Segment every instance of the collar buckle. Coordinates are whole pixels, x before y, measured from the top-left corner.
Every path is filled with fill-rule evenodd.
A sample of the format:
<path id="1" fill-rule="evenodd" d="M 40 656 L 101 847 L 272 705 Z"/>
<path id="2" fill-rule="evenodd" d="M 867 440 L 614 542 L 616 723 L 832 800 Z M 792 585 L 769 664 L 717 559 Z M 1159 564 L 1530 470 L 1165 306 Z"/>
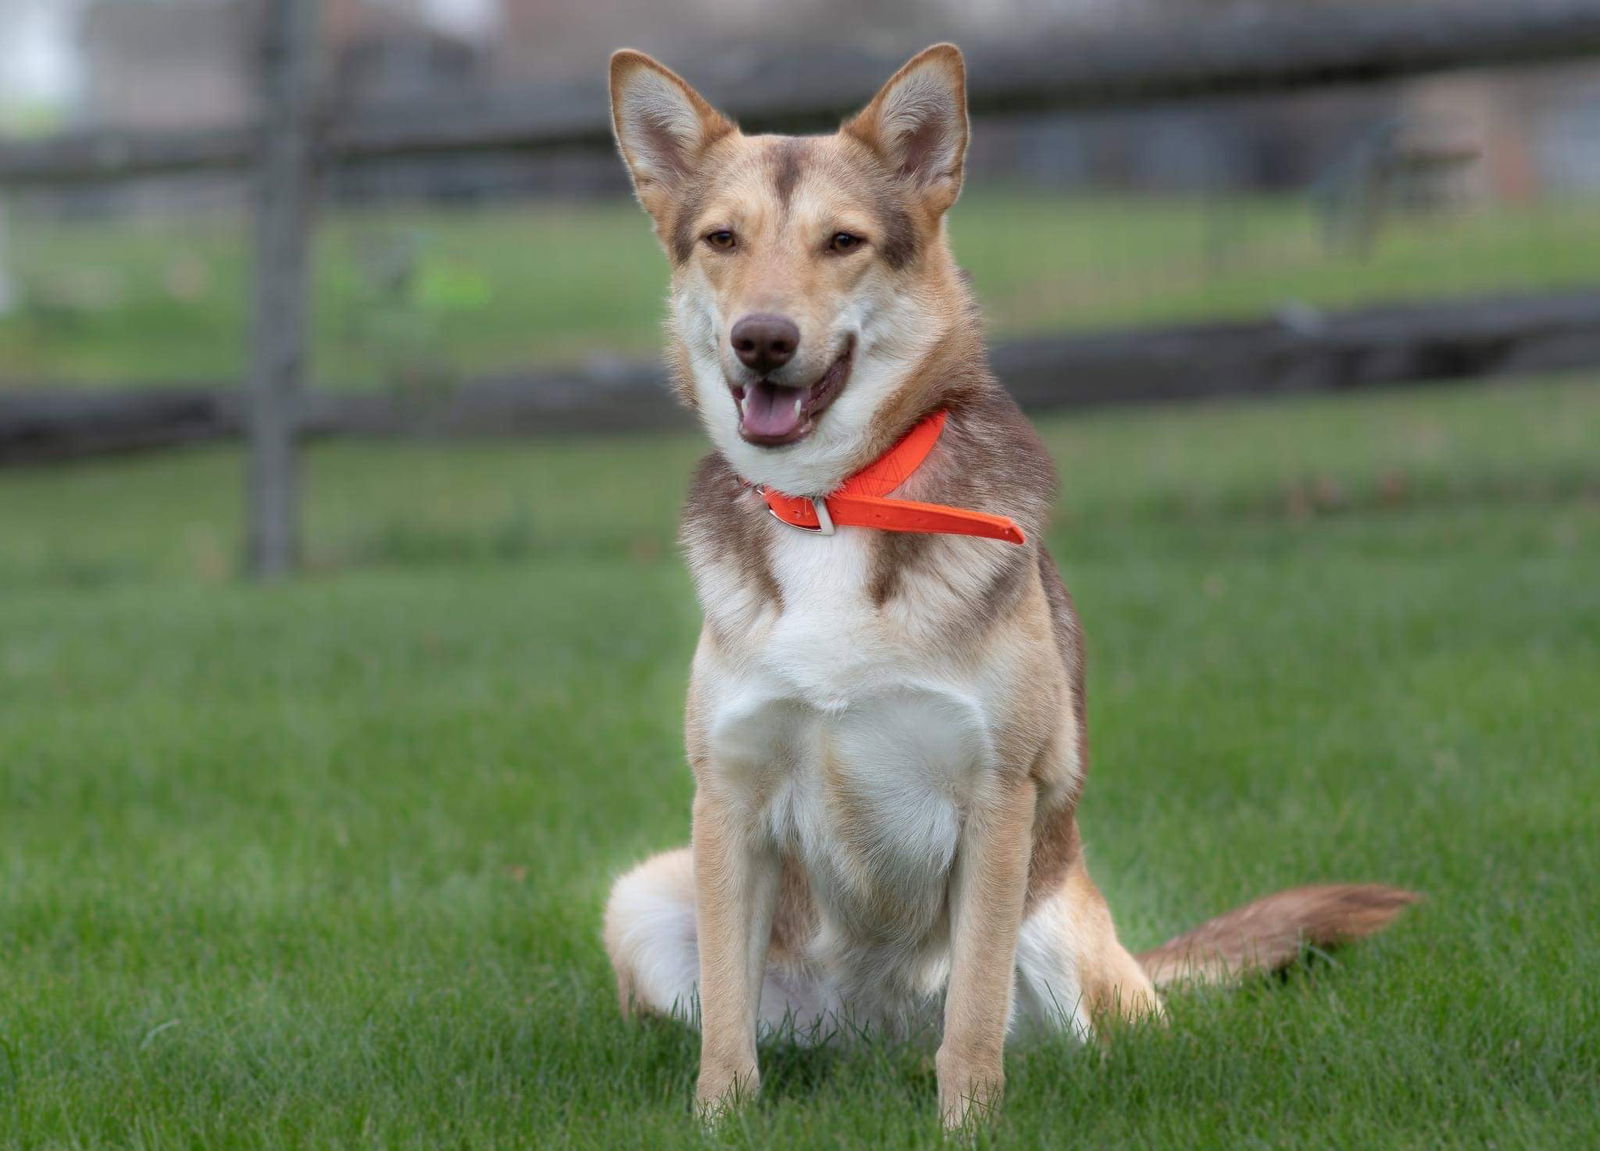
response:
<path id="1" fill-rule="evenodd" d="M 826 498 L 810 498 L 810 502 L 817 518 L 818 526 L 810 527 L 792 522 L 780 516 L 769 502 L 767 509 L 770 515 L 784 525 L 809 534 L 828 536 L 836 534 L 835 524 L 827 507 Z M 758 489 L 765 498 L 766 490 L 764 486 Z"/>

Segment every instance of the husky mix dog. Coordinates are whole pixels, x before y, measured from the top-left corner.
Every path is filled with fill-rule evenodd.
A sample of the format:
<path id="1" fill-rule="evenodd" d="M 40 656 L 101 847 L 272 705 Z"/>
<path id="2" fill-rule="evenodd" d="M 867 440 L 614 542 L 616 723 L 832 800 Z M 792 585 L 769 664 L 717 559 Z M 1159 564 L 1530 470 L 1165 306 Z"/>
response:
<path id="1" fill-rule="evenodd" d="M 1139 956 L 1128 952 L 1086 867 L 1075 816 L 1087 765 L 1083 647 L 1072 603 L 1041 541 L 1057 483 L 1049 455 L 987 365 L 978 311 L 948 246 L 943 219 L 960 192 L 968 135 L 963 56 L 947 43 L 918 53 L 837 133 L 816 137 L 745 135 L 677 75 L 638 51 L 618 51 L 609 66 L 615 133 L 638 195 L 672 264 L 670 342 L 678 389 L 713 443 L 692 481 L 681 532 L 705 617 L 687 696 L 686 746 L 695 781 L 691 846 L 653 857 L 615 882 L 603 930 L 624 1008 L 679 1016 L 702 1030 L 698 1107 L 709 1118 L 758 1087 L 757 1029 L 785 1022 L 800 1036 L 943 1028 L 936 1056 L 940 1116 L 957 1127 L 999 1100 L 1007 1039 L 1062 1030 L 1087 1038 L 1111 1019 L 1161 1016 L 1158 988 L 1182 979 L 1221 981 L 1293 962 L 1305 942 L 1326 946 L 1376 932 L 1415 897 L 1390 887 L 1348 885 L 1298 888 L 1255 901 Z"/>

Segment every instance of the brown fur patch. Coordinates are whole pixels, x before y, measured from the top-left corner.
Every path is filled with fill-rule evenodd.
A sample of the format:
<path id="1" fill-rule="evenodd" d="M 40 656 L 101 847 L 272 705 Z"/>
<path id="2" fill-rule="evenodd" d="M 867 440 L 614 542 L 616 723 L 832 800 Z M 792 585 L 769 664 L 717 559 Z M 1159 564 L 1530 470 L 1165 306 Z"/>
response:
<path id="1" fill-rule="evenodd" d="M 685 263 L 692 255 L 695 247 L 701 238 L 696 227 L 706 193 L 705 186 L 695 181 L 675 209 L 670 230 L 669 253 L 674 263 L 679 264 Z"/>
<path id="2" fill-rule="evenodd" d="M 806 141 L 798 138 L 781 138 L 772 148 L 768 157 L 774 190 L 781 206 L 787 211 L 802 173 L 807 152 Z"/>
<path id="3" fill-rule="evenodd" d="M 781 610 L 784 596 L 768 561 L 765 506 L 758 495 L 741 481 L 721 455 L 712 452 L 701 460 L 692 479 L 683 514 L 681 537 L 691 555 L 701 547 L 712 546 L 717 554 L 737 560 L 741 577 L 758 588 L 763 598 Z"/>
<path id="4" fill-rule="evenodd" d="M 1057 566 L 1046 549 L 1041 546 L 1038 557 L 1040 577 L 1050 603 L 1052 624 L 1058 650 L 1067 673 L 1078 734 L 1077 752 L 1080 776 L 1087 772 L 1090 756 L 1086 709 L 1086 651 L 1081 625 L 1074 603 Z"/>
<path id="5" fill-rule="evenodd" d="M 817 929 L 817 912 L 811 893 L 809 879 L 801 861 L 791 854 L 784 854 L 778 898 L 774 914 L 772 934 L 772 958 L 777 962 L 794 962 L 804 959 L 807 948 Z"/>
<path id="6" fill-rule="evenodd" d="M 1059 888 L 1072 867 L 1082 860 L 1082 847 L 1075 816 L 1076 802 L 1058 804 L 1053 810 L 1041 810 L 1036 813 L 1030 859 L 1026 905 L 1030 910 L 1038 901 L 1051 895 Z"/>
<path id="7" fill-rule="evenodd" d="M 902 577 L 908 567 L 922 551 L 918 538 L 912 534 L 886 532 L 874 543 L 873 563 L 867 586 L 868 595 L 874 607 L 880 609 L 900 590 Z"/>
<path id="8" fill-rule="evenodd" d="M 882 234 L 879 244 L 881 255 L 890 268 L 898 271 L 907 268 L 916 258 L 922 248 L 916 227 L 909 212 L 905 209 L 902 193 L 890 186 L 880 185 L 875 191 L 873 203 L 875 217 L 881 222 Z"/>

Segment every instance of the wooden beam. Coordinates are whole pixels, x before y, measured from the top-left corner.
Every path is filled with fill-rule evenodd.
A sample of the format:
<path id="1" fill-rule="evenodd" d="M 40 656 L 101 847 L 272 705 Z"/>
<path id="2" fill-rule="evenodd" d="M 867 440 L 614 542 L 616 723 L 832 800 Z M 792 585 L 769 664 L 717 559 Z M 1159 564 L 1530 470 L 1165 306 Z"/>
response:
<path id="1" fill-rule="evenodd" d="M 1600 54 L 1600 0 L 1433 0 L 1427 3 L 1291 8 L 1193 18 L 1133 29 L 1030 37 L 1024 42 L 982 41 L 967 46 L 971 105 L 977 114 L 1094 109 L 1193 98 L 1268 94 L 1332 86 L 1384 82 L 1440 71 L 1573 60 Z M 611 146 L 601 60 L 585 82 L 367 111 L 329 124 L 319 139 L 319 156 L 327 163 L 353 163 L 385 157 Z M 711 59 L 671 61 L 713 99 L 754 129 L 825 129 L 868 97 L 901 60 L 883 54 L 838 48 L 820 68 L 811 54 L 775 53 L 765 58 L 729 53 Z M 0 147 L 0 185 L 118 180 L 130 176 L 241 169 L 251 162 L 258 132 L 242 128 L 198 133 L 136 135 L 115 133 L 69 135 Z"/>
<path id="2" fill-rule="evenodd" d="M 991 352 L 995 370 L 1024 407 L 1037 410 L 1235 396 L 1320 392 L 1600 367 L 1600 293 L 1572 293 L 1380 307 L 1325 314 L 1302 310 L 1263 320 L 1045 337 L 1001 342 Z M 384 437 L 493 437 L 692 427 L 671 397 L 659 366 L 639 362 L 598 369 L 547 369 L 476 379 L 425 404 L 380 393 L 318 392 L 307 397 L 302 427 L 308 435 Z M 38 386 L 0 392 L 0 465 L 237 438 L 243 426 L 237 390 L 229 387 L 113 390 Z"/>

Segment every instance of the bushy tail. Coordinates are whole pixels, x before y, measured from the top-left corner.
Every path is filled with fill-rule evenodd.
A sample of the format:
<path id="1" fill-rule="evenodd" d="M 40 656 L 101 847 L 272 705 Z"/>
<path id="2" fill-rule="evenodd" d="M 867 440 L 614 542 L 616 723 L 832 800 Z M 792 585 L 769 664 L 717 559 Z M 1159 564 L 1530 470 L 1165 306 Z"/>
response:
<path id="1" fill-rule="evenodd" d="M 1328 885 L 1299 887 L 1270 895 L 1219 916 L 1137 957 L 1157 987 L 1187 981 L 1212 984 L 1233 981 L 1246 974 L 1280 970 L 1296 960 L 1305 944 L 1325 949 L 1369 936 L 1385 928 L 1403 910 L 1421 899 L 1416 893 L 1381 885 Z"/>

